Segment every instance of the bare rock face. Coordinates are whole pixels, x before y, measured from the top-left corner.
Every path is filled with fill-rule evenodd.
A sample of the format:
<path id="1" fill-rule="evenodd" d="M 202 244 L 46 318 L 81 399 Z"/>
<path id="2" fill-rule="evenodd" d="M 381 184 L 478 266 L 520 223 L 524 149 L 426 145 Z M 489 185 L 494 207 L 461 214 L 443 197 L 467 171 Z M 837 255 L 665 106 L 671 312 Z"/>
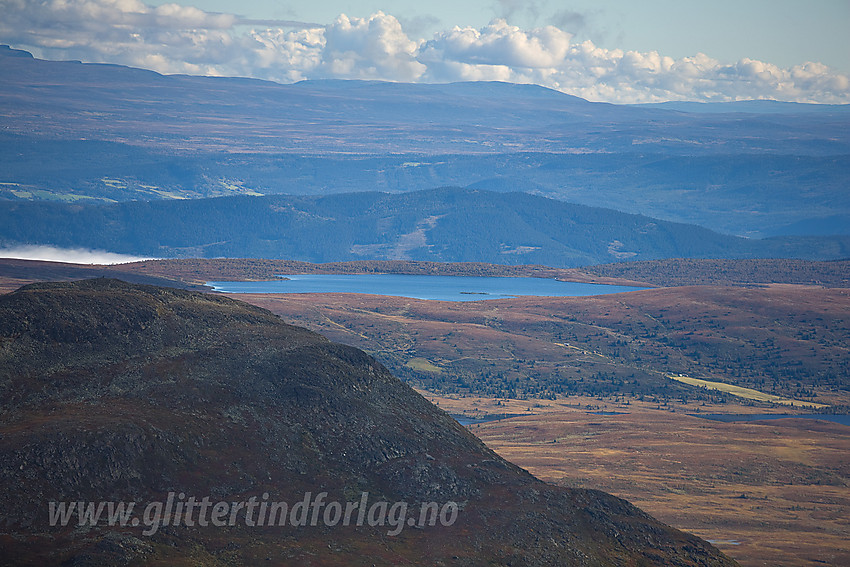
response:
<path id="1" fill-rule="evenodd" d="M 219 296 L 99 279 L 71 283 L 30 285 L 0 298 L 0 556 L 10 565 L 135 565 L 160 564 L 253 565 L 735 565 L 706 542 L 663 525 L 626 502 L 601 492 L 550 487 L 495 454 L 441 410 L 437 409 L 362 352 L 285 323 L 268 311 Z M 73 514 L 65 525 L 56 519 L 58 507 L 136 503 L 124 526 L 103 514 L 95 526 Z M 189 521 L 167 521 L 191 503 L 209 502 L 203 524 L 199 507 Z M 356 502 L 348 525 L 332 521 L 337 509 Z M 431 504 L 445 515 L 421 523 L 420 509 Z M 226 503 L 230 511 L 218 526 L 212 520 L 215 503 Z M 287 513 L 269 516 L 268 505 L 288 502 Z M 233 512 L 234 502 L 255 505 Z M 360 507 L 365 521 L 355 521 Z"/>

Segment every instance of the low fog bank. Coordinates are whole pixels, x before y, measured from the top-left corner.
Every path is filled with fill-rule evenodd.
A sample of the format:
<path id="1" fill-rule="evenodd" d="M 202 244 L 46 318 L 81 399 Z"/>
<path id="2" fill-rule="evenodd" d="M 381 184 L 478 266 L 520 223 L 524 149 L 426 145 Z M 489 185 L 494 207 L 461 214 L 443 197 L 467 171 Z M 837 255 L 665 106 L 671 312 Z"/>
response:
<path id="1" fill-rule="evenodd" d="M 37 245 L 25 245 L 6 248 L 0 248 L 0 258 L 48 261 L 78 264 L 88 264 L 111 265 L 153 259 L 149 258 L 114 253 L 103 250 L 87 249 L 81 248 L 65 249 L 51 246 Z"/>

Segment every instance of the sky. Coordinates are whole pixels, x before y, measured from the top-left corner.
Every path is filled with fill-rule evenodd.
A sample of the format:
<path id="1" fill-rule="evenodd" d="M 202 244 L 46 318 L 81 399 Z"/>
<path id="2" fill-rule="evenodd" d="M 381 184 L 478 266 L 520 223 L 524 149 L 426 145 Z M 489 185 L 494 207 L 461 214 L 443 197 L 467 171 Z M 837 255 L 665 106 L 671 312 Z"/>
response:
<path id="1" fill-rule="evenodd" d="M 123 64 L 171 73 L 253 77 L 287 83 L 307 79 L 339 78 L 418 82 L 493 80 L 538 84 L 595 101 L 630 103 L 675 100 L 718 101 L 761 99 L 850 104 L 850 0 L 711 0 L 575 1 L 541 0 L 399 0 L 389 3 L 379 0 L 324 1 L 245 0 L 0 0 L 0 42 L 44 58 Z"/>

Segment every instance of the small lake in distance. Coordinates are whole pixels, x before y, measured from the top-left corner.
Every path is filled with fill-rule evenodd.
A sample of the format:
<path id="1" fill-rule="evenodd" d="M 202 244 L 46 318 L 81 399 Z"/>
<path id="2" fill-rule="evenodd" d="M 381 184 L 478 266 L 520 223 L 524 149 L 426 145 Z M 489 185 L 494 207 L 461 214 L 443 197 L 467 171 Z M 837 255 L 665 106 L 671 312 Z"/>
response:
<path id="1" fill-rule="evenodd" d="M 808 419 L 828 421 L 846 426 L 850 426 L 850 415 L 835 414 L 689 414 L 689 415 L 706 419 L 730 423 L 733 422 L 740 422 L 759 421 L 781 419 Z"/>
<path id="2" fill-rule="evenodd" d="M 477 301 L 491 299 L 503 299 L 526 295 L 533 296 L 566 297 L 599 295 L 634 291 L 646 288 L 558 281 L 553 279 L 526 277 L 490 277 L 378 274 L 338 275 L 310 275 L 280 275 L 281 280 L 251 282 L 231 281 L 211 281 L 206 283 L 216 291 L 228 293 L 355 293 L 394 296 L 418 299 L 450 301 Z"/>

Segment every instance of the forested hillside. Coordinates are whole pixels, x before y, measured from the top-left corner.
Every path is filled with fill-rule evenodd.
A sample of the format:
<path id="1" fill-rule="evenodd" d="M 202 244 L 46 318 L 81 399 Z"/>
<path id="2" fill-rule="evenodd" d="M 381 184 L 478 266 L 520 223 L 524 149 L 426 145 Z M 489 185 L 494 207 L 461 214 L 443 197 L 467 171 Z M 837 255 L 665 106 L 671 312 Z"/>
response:
<path id="1" fill-rule="evenodd" d="M 707 229 L 604 209 L 572 204 L 521 193 L 495 193 L 469 189 L 447 188 L 403 194 L 355 193 L 319 197 L 299 196 L 235 197 L 173 201 L 129 202 L 114 204 L 67 204 L 44 202 L 0 202 L 0 242 L 6 245 L 42 244 L 68 248 L 108 249 L 115 252 L 156 257 L 263 257 L 320 262 L 365 259 L 382 259 L 487 262 L 501 264 L 541 264 L 557 267 L 570 267 L 615 261 L 644 260 L 671 257 L 801 257 L 816 259 L 848 257 L 848 237 L 795 240 L 781 239 L 753 240 L 718 234 Z"/>

